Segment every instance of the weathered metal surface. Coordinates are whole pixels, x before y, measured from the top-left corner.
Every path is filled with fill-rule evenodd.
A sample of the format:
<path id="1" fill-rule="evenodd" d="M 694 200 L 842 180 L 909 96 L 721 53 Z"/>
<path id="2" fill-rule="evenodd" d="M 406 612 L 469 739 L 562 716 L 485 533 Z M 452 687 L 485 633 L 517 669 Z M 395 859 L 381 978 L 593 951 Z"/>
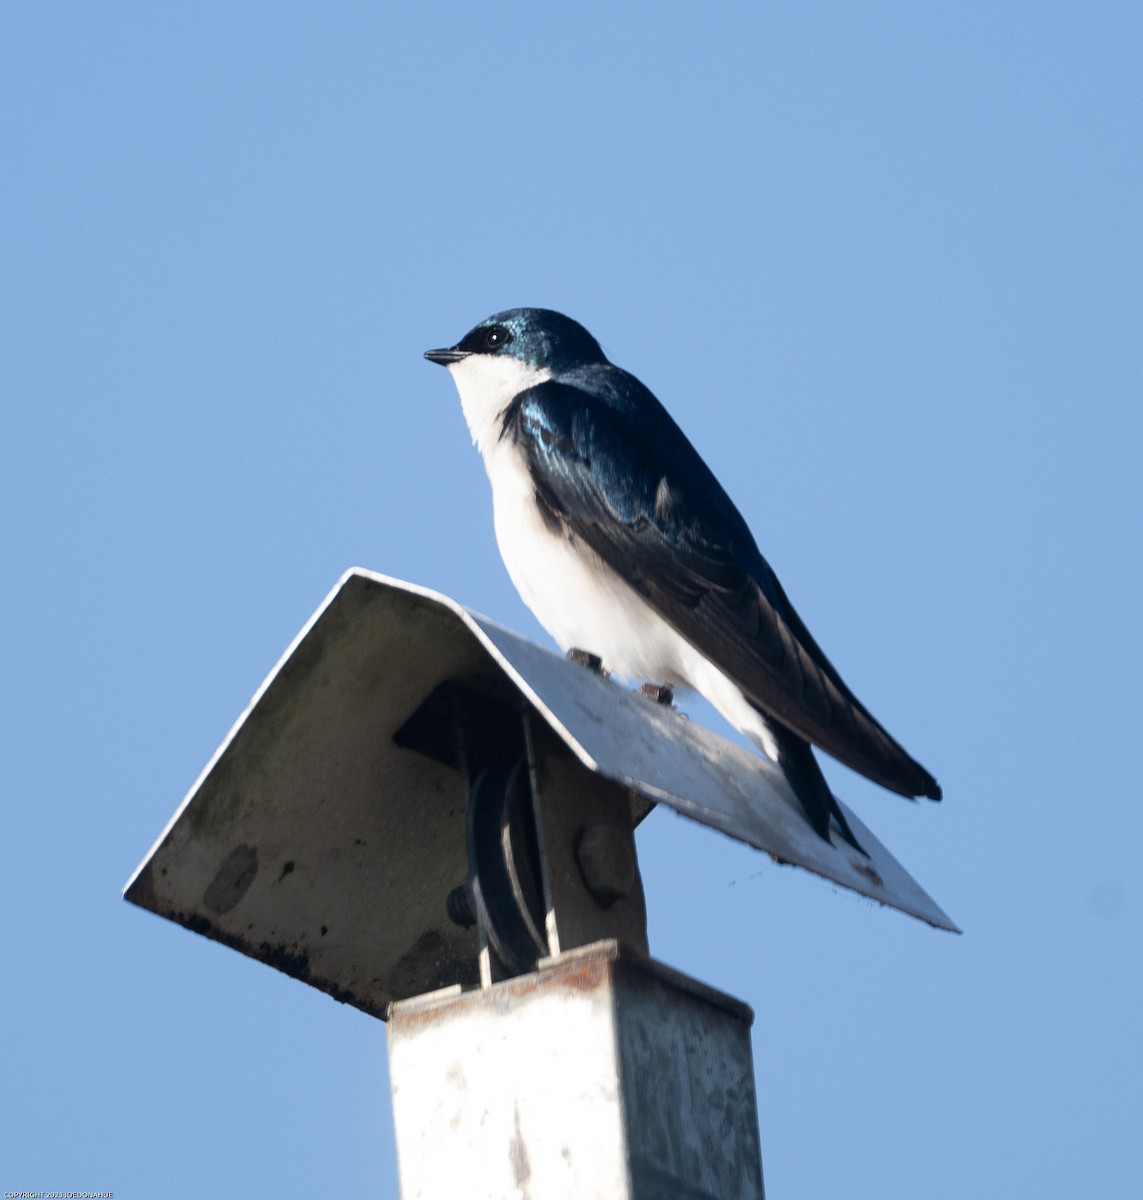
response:
<path id="1" fill-rule="evenodd" d="M 403 1200 L 451 1200 L 461 1195 L 481 1200 L 606 1197 L 610 1200 L 762 1200 L 763 1186 L 749 1031 L 752 1015 L 746 1006 L 648 960 L 622 953 L 614 942 L 602 942 L 542 963 L 538 972 L 478 992 L 410 1000 L 394 1006 L 389 1031 L 389 1056 Z"/>
<path id="2" fill-rule="evenodd" d="M 631 807 L 626 788 L 598 775 L 585 777 L 585 770 L 547 726 L 529 718 L 528 754 L 544 878 L 549 952 L 555 954 L 611 937 L 644 954 L 648 952 L 645 897 L 638 869 Z M 602 895 L 610 884 L 613 894 Z"/>
<path id="3" fill-rule="evenodd" d="M 376 1016 L 384 1016 L 389 1001 L 452 984 L 477 982 L 476 932 L 451 922 L 444 898 L 466 875 L 464 788 L 459 774 L 431 758 L 396 747 L 392 735 L 446 675 L 465 679 L 513 704 L 513 691 L 488 655 L 452 613 L 407 590 L 381 587 L 359 574 L 349 574 L 303 629 L 221 746 L 125 891 L 128 899 L 280 969 Z M 242 848 L 241 897 L 230 907 L 210 903 L 218 894 L 235 894 L 236 852 Z"/>
<path id="4" fill-rule="evenodd" d="M 764 757 L 736 745 L 660 703 L 627 690 L 598 674 L 579 668 L 486 619 L 460 610 L 486 639 L 521 692 L 587 767 L 643 796 L 769 853 L 780 862 L 799 866 L 945 930 L 958 931 L 954 923 L 905 870 L 850 808 L 838 801 L 868 858 L 844 843 L 829 845 L 814 832 L 780 769 Z"/>
<path id="5" fill-rule="evenodd" d="M 533 722 L 568 752 L 555 773 L 575 775 L 572 760 L 609 780 L 615 797 L 626 797 L 637 817 L 658 801 L 770 853 L 946 929 L 954 925 L 851 812 L 846 815 L 871 859 L 821 841 L 809 827 L 783 778 L 770 764 L 670 710 L 563 659 L 425 589 L 359 570 L 348 572 L 295 640 L 222 744 L 126 888 L 126 898 L 382 1017 L 391 1001 L 478 979 L 476 932 L 448 919 L 446 897 L 466 876 L 464 786 L 445 745 L 414 750 L 393 740 L 442 683 L 450 681 L 510 713 L 534 712 Z"/>

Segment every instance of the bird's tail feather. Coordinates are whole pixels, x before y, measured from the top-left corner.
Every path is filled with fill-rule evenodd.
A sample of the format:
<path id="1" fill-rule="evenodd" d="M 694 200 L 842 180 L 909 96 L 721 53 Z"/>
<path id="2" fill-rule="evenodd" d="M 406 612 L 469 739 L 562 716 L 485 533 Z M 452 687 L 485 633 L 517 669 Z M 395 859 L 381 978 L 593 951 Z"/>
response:
<path id="1" fill-rule="evenodd" d="M 870 857 L 854 835 L 843 812 L 832 793 L 808 742 L 771 720 L 768 724 L 778 750 L 778 762 L 784 771 L 813 828 L 825 841 L 830 842 L 831 817 L 844 840 L 865 857 Z"/>

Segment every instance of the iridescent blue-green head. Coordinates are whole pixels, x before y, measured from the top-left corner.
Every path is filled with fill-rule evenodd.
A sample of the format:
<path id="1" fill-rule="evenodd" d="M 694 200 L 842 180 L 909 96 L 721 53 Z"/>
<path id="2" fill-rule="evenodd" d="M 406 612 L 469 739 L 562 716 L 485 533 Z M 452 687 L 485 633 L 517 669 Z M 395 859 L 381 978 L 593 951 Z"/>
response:
<path id="1" fill-rule="evenodd" d="M 557 374 L 585 365 L 607 361 L 598 343 L 582 325 L 558 312 L 537 308 L 516 308 L 493 315 L 476 326 L 451 348 L 427 351 L 425 357 L 431 361 L 450 366 L 474 355 L 514 359 L 538 371 Z"/>
<path id="2" fill-rule="evenodd" d="M 472 437 L 484 455 L 491 451 L 500 441 L 505 413 L 516 396 L 568 371 L 608 363 L 598 343 L 582 325 L 559 313 L 539 308 L 517 308 L 493 315 L 476 326 L 451 348 L 427 351 L 425 357 L 450 369 Z"/>

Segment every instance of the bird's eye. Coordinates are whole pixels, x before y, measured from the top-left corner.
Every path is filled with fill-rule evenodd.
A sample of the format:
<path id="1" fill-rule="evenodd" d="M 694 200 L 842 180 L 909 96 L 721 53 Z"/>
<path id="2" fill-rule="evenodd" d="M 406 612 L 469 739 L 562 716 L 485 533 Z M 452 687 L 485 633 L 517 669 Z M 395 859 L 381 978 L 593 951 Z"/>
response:
<path id="1" fill-rule="evenodd" d="M 486 349 L 493 351 L 498 350 L 511 340 L 511 334 L 505 327 L 498 325 L 494 325 L 489 328 L 486 333 L 484 338 Z"/>

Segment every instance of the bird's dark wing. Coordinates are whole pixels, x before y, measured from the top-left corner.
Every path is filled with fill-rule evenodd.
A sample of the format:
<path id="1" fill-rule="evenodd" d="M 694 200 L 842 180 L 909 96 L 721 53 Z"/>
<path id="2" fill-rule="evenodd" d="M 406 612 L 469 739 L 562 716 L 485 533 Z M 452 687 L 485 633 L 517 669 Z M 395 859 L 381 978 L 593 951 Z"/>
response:
<path id="1" fill-rule="evenodd" d="M 502 435 L 518 444 L 529 466 L 538 502 L 551 524 L 586 544 L 692 644 L 729 676 L 763 713 L 877 783 L 903 795 L 941 797 L 937 781 L 892 738 L 853 695 L 807 631 L 755 543 L 743 519 L 689 441 L 652 394 L 628 373 L 608 364 L 582 369 L 519 394 L 505 414 Z"/>

